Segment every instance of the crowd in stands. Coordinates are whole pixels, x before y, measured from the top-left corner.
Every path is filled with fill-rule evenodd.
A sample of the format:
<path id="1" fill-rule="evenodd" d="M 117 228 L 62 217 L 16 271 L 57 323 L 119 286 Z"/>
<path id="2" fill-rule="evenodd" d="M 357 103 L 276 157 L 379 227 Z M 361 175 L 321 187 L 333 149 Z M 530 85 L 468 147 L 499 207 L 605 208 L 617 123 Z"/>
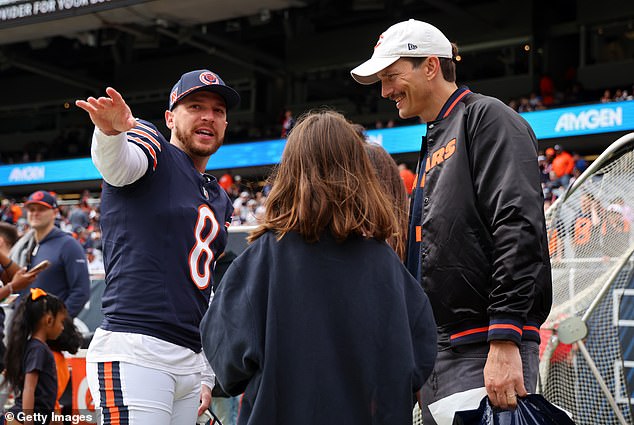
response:
<path id="1" fill-rule="evenodd" d="M 100 214 L 100 199 L 94 196 L 88 191 L 84 191 L 77 203 L 59 202 L 59 210 L 56 221 L 56 226 L 74 236 L 85 250 L 91 273 L 96 274 L 103 274 L 102 245 L 101 233 L 99 224 Z M 270 188 L 263 182 L 251 182 L 245 183 L 239 175 L 233 176 L 229 171 L 219 178 L 220 185 L 224 188 L 229 195 L 234 205 L 234 213 L 231 226 L 250 225 L 256 225 L 264 212 L 264 202 Z M 24 205 L 26 198 L 18 199 L 6 197 L 0 201 L 0 221 L 15 225 L 20 237 L 29 230 Z"/>
<path id="2" fill-rule="evenodd" d="M 55 225 L 62 230 L 73 235 L 84 249 L 87 257 L 90 271 L 96 274 L 103 274 L 102 247 L 101 233 L 99 223 L 99 199 L 92 197 L 88 191 L 84 191 L 81 198 L 77 204 L 69 205 L 60 203 Z M 25 199 L 18 200 L 11 198 L 5 198 L 1 200 L 0 221 L 15 225 L 18 232 L 19 238 L 29 231 L 24 204 Z"/>
<path id="3" fill-rule="evenodd" d="M 539 167 L 541 174 L 541 180 L 545 204 L 546 210 L 585 170 L 589 166 L 588 161 L 576 153 L 571 153 L 565 150 L 558 144 L 553 147 L 548 148 L 538 156 Z"/>
<path id="4" fill-rule="evenodd" d="M 621 101 L 633 100 L 634 86 L 628 87 L 611 87 L 599 92 L 586 90 L 579 82 L 573 81 L 566 83 L 566 88 L 562 90 L 558 89 L 550 76 L 545 75 L 540 79 L 538 90 L 520 98 L 514 98 L 507 101 L 508 106 L 521 113 L 586 103 Z M 19 151 L 0 153 L 0 165 L 89 156 L 91 132 L 90 128 L 77 128 L 66 129 L 51 141 L 42 141 L 32 142 Z M 245 142 L 265 139 L 284 138 L 292 128 L 296 120 L 296 111 L 286 108 L 280 114 L 276 122 L 265 125 L 259 125 L 238 121 L 232 124 L 225 143 Z M 385 120 L 376 120 L 372 122 L 362 123 L 365 127 L 378 129 L 399 126 L 417 124 L 418 120 L 402 120 L 394 118 Z"/>
<path id="5" fill-rule="evenodd" d="M 621 87 L 607 88 L 601 92 L 595 92 L 584 90 L 580 83 L 575 82 L 562 92 L 555 89 L 554 85 L 547 84 L 538 92 L 532 92 L 528 95 L 512 99 L 507 102 L 508 106 L 520 113 L 536 111 L 559 107 L 598 102 L 602 103 L 634 100 L 634 85 L 628 89 Z"/>

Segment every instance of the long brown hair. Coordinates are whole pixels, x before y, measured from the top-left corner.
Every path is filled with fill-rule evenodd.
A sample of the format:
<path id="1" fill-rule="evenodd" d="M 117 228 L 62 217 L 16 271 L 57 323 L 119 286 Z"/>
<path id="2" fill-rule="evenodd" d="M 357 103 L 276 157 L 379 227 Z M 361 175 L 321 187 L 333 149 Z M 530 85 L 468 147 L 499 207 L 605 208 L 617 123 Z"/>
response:
<path id="1" fill-rule="evenodd" d="M 405 261 L 408 224 L 408 206 L 407 193 L 399 172 L 398 167 L 395 161 L 383 147 L 372 143 L 366 143 L 365 148 L 371 162 L 375 169 L 377 178 L 382 186 L 385 194 L 389 199 L 389 204 L 393 206 L 396 216 L 398 224 L 398 233 L 387 239 L 388 244 L 393 248 L 402 261 Z"/>
<path id="2" fill-rule="evenodd" d="M 262 224 L 249 235 L 249 241 L 253 241 L 269 230 L 274 231 L 280 240 L 289 231 L 296 231 L 308 242 L 316 242 L 327 228 L 337 240 L 341 241 L 353 235 L 382 240 L 388 239 L 398 232 L 396 216 L 376 177 L 375 172 L 364 148 L 364 143 L 352 126 L 342 115 L 333 111 L 316 111 L 303 116 L 297 123 L 288 137 L 281 161 L 271 178 L 272 188 L 266 202 L 266 211 Z"/>

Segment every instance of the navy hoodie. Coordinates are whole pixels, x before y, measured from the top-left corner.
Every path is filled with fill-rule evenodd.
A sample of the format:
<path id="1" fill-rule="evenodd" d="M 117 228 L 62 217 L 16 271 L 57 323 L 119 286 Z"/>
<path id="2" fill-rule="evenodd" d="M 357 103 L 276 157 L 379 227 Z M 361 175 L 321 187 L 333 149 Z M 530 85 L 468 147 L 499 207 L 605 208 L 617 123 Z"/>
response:
<path id="1" fill-rule="evenodd" d="M 229 267 L 201 324 L 203 347 L 220 384 L 227 393 L 235 395 L 245 391 L 238 424 L 246 425 L 374 424 L 397 425 L 411 424 L 414 395 L 431 373 L 436 355 L 436 327 L 428 300 L 422 288 L 406 269 L 394 252 L 385 242 L 353 236 L 340 244 L 330 235 L 324 235 L 318 243 L 306 243 L 299 234 L 291 232 L 278 241 L 273 233 L 266 233 L 249 246 Z"/>
<path id="2" fill-rule="evenodd" d="M 86 257 L 84 250 L 79 243 L 70 234 L 54 227 L 34 248 L 31 260 L 27 265 L 29 269 L 44 260 L 48 260 L 52 263 L 46 270 L 42 271 L 30 287 L 38 287 L 49 293 L 58 297 L 65 303 L 68 313 L 72 317 L 76 317 L 88 300 L 90 293 L 90 280 Z M 29 293 L 27 288 L 23 293 Z"/>

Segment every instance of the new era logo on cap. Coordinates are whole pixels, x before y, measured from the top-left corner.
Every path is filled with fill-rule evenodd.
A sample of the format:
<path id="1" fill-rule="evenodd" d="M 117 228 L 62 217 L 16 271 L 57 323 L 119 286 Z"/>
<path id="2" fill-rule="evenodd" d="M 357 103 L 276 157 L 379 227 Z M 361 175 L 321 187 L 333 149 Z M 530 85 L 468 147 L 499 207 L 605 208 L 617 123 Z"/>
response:
<path id="1" fill-rule="evenodd" d="M 419 47 L 413 44 L 409 43 L 408 44 L 408 50 L 414 50 L 418 48 Z"/>
<path id="2" fill-rule="evenodd" d="M 187 96 L 199 91 L 207 91 L 216 93 L 224 99 L 227 109 L 231 109 L 237 106 L 240 101 L 240 96 L 234 89 L 226 85 L 222 79 L 216 74 L 208 70 L 197 70 L 183 74 L 170 93 L 168 109 L 171 111 L 176 107 L 177 103 Z"/>

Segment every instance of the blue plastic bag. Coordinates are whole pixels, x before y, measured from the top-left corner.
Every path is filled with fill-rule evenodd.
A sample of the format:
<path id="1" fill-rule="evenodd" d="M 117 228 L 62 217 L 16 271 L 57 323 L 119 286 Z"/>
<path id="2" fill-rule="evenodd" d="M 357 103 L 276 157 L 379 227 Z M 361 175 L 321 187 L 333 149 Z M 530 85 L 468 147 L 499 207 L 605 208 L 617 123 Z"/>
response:
<path id="1" fill-rule="evenodd" d="M 453 425 L 575 425 L 574 421 L 563 411 L 550 403 L 541 394 L 530 394 L 525 397 L 517 399 L 517 408 L 514 410 L 503 410 L 493 407 L 490 403 L 488 397 L 484 397 L 480 404 L 479 408 L 475 410 L 459 411 L 454 415 Z"/>

